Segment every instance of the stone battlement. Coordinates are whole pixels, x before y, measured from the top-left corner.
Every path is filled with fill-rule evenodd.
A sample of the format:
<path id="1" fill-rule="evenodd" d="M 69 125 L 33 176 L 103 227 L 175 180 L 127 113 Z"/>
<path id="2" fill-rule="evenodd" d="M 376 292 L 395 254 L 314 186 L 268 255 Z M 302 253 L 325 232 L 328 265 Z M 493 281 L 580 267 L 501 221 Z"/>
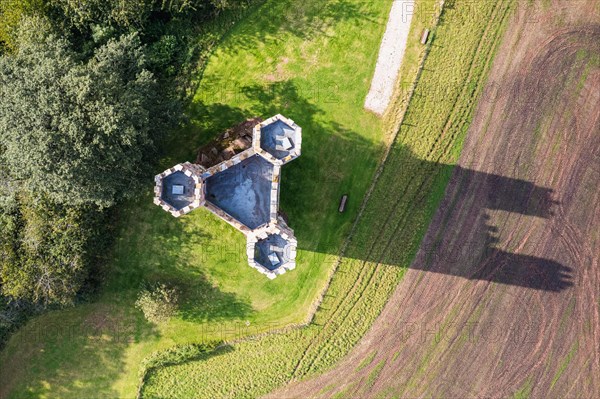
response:
<path id="1" fill-rule="evenodd" d="M 266 120 L 258 123 L 253 128 L 251 147 L 209 168 L 187 162 L 175 166 L 156 176 L 154 203 L 177 217 L 203 206 L 244 234 L 247 238 L 248 264 L 271 279 L 295 267 L 297 243 L 293 232 L 279 215 L 279 196 L 281 167 L 301 155 L 302 129 L 293 121 L 281 115 L 276 115 Z"/>

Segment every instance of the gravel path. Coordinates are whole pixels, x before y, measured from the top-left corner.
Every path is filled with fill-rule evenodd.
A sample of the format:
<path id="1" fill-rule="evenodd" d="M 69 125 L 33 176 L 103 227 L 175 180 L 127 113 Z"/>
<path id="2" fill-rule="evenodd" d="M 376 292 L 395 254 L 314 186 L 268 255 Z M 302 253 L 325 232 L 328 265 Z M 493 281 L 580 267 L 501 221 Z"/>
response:
<path id="1" fill-rule="evenodd" d="M 405 51 L 414 9 L 415 5 L 413 0 L 394 0 L 389 16 L 387 25 L 380 48 L 374 75 L 371 84 L 370 90 L 365 101 L 365 108 L 379 115 L 383 114 L 389 105 Z"/>

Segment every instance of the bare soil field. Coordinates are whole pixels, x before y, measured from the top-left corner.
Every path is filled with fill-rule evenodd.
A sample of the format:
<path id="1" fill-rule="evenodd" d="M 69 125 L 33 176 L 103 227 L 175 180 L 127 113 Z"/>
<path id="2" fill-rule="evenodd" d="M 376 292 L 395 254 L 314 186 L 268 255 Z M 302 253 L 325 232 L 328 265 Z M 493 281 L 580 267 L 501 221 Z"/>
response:
<path id="1" fill-rule="evenodd" d="M 599 3 L 595 1 L 555 1 L 520 2 L 498 50 L 483 97 L 478 106 L 459 161 L 445 195 L 413 264 L 373 327 L 352 352 L 333 369 L 320 376 L 292 384 L 270 395 L 274 398 L 338 397 L 348 398 L 389 397 L 491 398 L 512 397 L 551 398 L 594 398 L 600 394 L 600 24 Z"/>

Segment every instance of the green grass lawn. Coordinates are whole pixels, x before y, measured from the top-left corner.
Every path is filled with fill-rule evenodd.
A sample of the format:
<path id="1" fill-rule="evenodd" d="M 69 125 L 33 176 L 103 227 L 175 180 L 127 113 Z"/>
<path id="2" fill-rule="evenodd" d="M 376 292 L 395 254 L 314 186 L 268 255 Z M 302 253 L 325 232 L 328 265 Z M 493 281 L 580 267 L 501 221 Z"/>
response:
<path id="1" fill-rule="evenodd" d="M 337 0 L 267 1 L 232 30 L 210 58 L 199 87 L 188 109 L 189 124 L 170 135 L 167 157 L 160 162 L 163 167 L 194 158 L 194 150 L 226 128 L 249 117 L 281 113 L 295 120 L 303 129 L 303 155 L 283 169 L 281 208 L 287 215 L 300 243 L 296 270 L 270 281 L 247 265 L 244 236 L 202 208 L 178 220 L 152 204 L 152 182 L 148 181 L 147 192 L 120 209 L 116 241 L 98 298 L 93 302 L 35 317 L 12 337 L 0 355 L 0 397 L 92 398 L 105 397 L 134 397 L 137 388 L 139 364 L 149 353 L 182 343 L 238 338 L 305 321 L 313 303 L 326 284 L 341 243 L 351 226 L 384 148 L 384 123 L 361 108 L 370 82 L 391 1 Z M 140 286 L 143 281 L 167 281 L 177 285 L 183 294 L 179 314 L 164 326 L 147 324 L 133 305 Z M 342 216 L 336 211 L 341 194 L 350 194 L 347 210 Z"/>

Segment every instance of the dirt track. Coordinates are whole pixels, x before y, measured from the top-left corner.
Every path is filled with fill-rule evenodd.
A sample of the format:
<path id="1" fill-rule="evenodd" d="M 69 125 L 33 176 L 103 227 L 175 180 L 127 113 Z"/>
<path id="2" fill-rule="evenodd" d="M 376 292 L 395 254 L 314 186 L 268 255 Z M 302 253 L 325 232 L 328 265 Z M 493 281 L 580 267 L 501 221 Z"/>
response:
<path id="1" fill-rule="evenodd" d="M 534 398 L 594 398 L 600 394 L 600 89 L 600 14 L 595 0 L 587 1 L 554 1 L 549 6 L 536 5 L 534 13 L 518 12 L 511 21 L 496 58 L 484 96 L 477 109 L 459 164 L 415 261 L 370 332 L 336 368 L 319 377 L 291 385 L 270 395 L 277 398 L 340 397 L 383 397 L 500 398 L 520 392 Z"/>

